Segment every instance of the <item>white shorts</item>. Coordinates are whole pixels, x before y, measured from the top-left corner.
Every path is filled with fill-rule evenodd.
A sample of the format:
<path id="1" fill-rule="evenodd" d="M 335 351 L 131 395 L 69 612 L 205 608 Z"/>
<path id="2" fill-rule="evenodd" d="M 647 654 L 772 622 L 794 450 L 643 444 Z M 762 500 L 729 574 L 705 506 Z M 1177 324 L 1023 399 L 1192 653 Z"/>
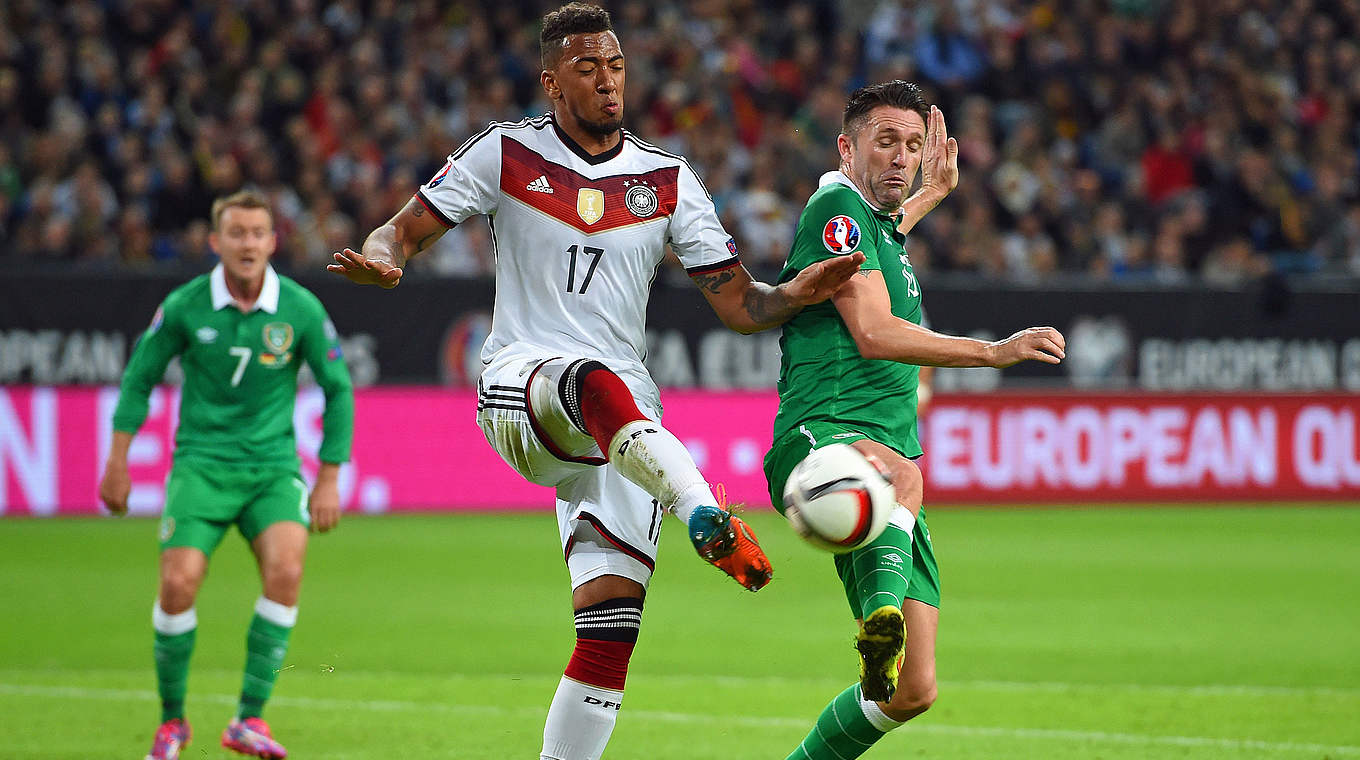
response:
<path id="1" fill-rule="evenodd" d="M 567 402 L 561 394 L 574 393 L 574 370 L 590 358 L 544 355 L 540 349 L 516 350 L 512 347 L 497 353 L 483 371 L 478 382 L 478 422 L 488 442 L 507 464 L 532 483 L 556 488 L 559 531 L 573 589 L 599 576 L 618 575 L 647 586 L 653 572 L 664 511 L 651 496 L 609 466 L 597 444 L 567 412 Z M 658 397 L 646 374 L 614 367 L 606 360 L 598 359 L 625 380 L 642 414 L 660 422 L 659 403 L 646 403 Z"/>

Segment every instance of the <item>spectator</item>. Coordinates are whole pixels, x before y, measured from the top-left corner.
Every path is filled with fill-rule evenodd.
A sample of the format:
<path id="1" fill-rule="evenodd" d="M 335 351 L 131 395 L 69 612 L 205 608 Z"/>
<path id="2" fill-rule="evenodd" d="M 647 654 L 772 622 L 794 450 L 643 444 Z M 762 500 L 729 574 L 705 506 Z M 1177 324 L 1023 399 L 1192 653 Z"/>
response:
<path id="1" fill-rule="evenodd" d="M 1238 237 L 1214 249 L 1206 259 L 1203 270 L 1203 277 L 1206 284 L 1218 288 L 1235 288 L 1266 275 L 1270 270 L 1270 265 L 1264 256 L 1254 252 L 1249 241 L 1243 237 Z"/>
<path id="2" fill-rule="evenodd" d="M 631 128 L 650 141 L 693 158 L 752 265 L 778 262 L 795 221 L 787 204 L 836 163 L 825 136 L 839 130 L 839 102 L 865 79 L 912 78 L 927 84 L 960 141 L 965 181 L 950 204 L 964 234 L 952 239 L 921 228 L 934 270 L 1035 279 L 1054 269 L 1118 281 L 1223 279 L 1223 266 L 1243 266 L 1249 279 L 1264 256 L 1289 273 L 1357 274 L 1355 201 L 1360 173 L 1360 43 L 1360 4 L 1264 1 L 1244 5 L 1052 2 L 1029 6 L 1009 0 L 881 0 L 868 6 L 848 0 L 663 2 L 617 8 L 629 32 L 628 65 L 643 85 L 629 91 Z M 191 220 L 207 215 L 207 198 L 251 184 L 270 196 L 296 266 L 311 267 L 327 235 L 351 224 L 366 228 L 439 167 L 430 163 L 489 121 L 541 112 L 533 10 L 521 4 L 477 0 L 446 11 L 438 3 L 359 2 L 223 3 L 206 0 L 119 3 L 71 0 L 52 13 L 47 2 L 0 3 L 0 221 L 10 258 L 94 266 L 149 266 L 150 261 L 197 260 L 204 254 Z M 441 256 L 437 272 L 490 273 L 490 235 L 464 233 Z"/>

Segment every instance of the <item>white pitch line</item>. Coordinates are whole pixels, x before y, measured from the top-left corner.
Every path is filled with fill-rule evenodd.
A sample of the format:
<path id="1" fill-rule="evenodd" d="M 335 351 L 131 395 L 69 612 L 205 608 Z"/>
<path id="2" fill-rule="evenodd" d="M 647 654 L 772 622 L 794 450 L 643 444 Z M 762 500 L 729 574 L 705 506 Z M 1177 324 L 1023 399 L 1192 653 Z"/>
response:
<path id="1" fill-rule="evenodd" d="M 995 680 L 940 680 L 940 690 L 972 690 L 1026 692 L 1076 692 L 1113 691 L 1188 696 L 1217 696 L 1262 698 L 1315 696 L 1360 700 L 1360 688 L 1331 686 L 1285 686 L 1250 684 L 1156 684 Z M 639 681 L 670 683 L 694 683 L 741 687 L 823 684 L 832 689 L 850 683 L 850 678 L 817 677 L 666 674 L 633 671 L 629 675 Z M 0 669 L 0 678 L 13 676 L 28 677 L 37 674 L 66 674 L 82 677 L 101 674 L 145 677 L 148 669 L 93 669 L 51 668 L 38 670 L 26 669 Z M 521 681 L 542 680 L 556 682 L 561 673 L 470 673 L 449 672 L 437 676 L 434 680 L 461 681 L 479 680 L 500 681 Z M 387 681 L 411 676 L 406 672 L 364 671 L 352 670 L 345 673 L 348 678 L 371 678 Z M 221 675 L 238 678 L 241 671 L 230 669 L 194 669 L 196 675 Z M 307 666 L 289 665 L 293 673 L 310 672 Z"/>
<path id="2" fill-rule="evenodd" d="M 1360 757 L 1360 746 L 1168 735 L 1153 735 L 1095 731 L 955 725 L 924 723 L 911 726 L 908 731 L 948 736 L 1047 740 L 1149 746 L 1203 747 L 1230 750 Z M 438 712 L 542 718 L 542 707 L 509 708 L 487 705 L 467 705 L 395 700 L 355 700 L 280 696 L 270 699 L 275 706 L 335 710 L 360 710 L 374 712 Z M 716 723 L 728 726 L 803 728 L 811 725 L 812 718 L 740 716 L 645 710 L 629 710 L 629 719 L 679 723 Z M 103 689 L 57 686 L 41 686 L 0 683 L 0 694 L 26 697 L 115 701 L 140 700 L 153 701 L 157 695 L 149 690 Z M 216 704 L 236 704 L 235 696 L 219 694 L 195 695 L 195 699 Z"/>

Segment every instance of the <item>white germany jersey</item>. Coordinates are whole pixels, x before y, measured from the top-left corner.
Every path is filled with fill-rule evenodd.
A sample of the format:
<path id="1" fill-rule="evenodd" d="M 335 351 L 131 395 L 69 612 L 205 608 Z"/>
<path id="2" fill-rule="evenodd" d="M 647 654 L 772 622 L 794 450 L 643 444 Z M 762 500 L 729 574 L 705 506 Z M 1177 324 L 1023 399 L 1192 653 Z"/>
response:
<path id="1" fill-rule="evenodd" d="M 645 318 L 650 287 L 668 243 L 690 275 L 738 266 L 735 243 L 722 226 L 702 182 L 683 158 L 667 153 L 625 132 L 617 148 L 593 157 L 557 128 L 552 113 L 515 123 L 493 123 L 450 155 L 445 165 L 415 196 L 439 220 L 450 227 L 480 213 L 489 217 L 496 256 L 496 293 L 492 328 L 481 353 L 484 363 L 506 346 L 537 347 L 553 353 L 599 358 L 613 369 L 645 374 Z"/>

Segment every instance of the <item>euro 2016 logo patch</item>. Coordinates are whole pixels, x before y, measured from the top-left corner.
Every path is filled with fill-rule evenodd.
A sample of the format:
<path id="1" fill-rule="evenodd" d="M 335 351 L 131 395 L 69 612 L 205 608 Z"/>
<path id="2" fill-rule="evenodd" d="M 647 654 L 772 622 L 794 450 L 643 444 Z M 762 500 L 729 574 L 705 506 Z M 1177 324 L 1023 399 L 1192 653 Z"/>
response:
<path id="1" fill-rule="evenodd" d="M 427 185 L 428 188 L 432 189 L 441 184 L 448 174 L 451 168 L 451 163 L 447 161 L 444 166 L 430 181 Z"/>
<path id="2" fill-rule="evenodd" d="M 625 204 L 628 210 L 636 217 L 643 219 L 649 218 L 655 214 L 658 208 L 658 198 L 654 188 L 640 182 L 627 189 L 625 196 Z"/>
<path id="3" fill-rule="evenodd" d="M 822 238 L 825 247 L 831 252 L 837 254 L 847 254 L 855 250 L 860 241 L 860 230 L 858 224 L 851 217 L 844 215 L 837 215 L 830 219 L 824 226 Z"/>

